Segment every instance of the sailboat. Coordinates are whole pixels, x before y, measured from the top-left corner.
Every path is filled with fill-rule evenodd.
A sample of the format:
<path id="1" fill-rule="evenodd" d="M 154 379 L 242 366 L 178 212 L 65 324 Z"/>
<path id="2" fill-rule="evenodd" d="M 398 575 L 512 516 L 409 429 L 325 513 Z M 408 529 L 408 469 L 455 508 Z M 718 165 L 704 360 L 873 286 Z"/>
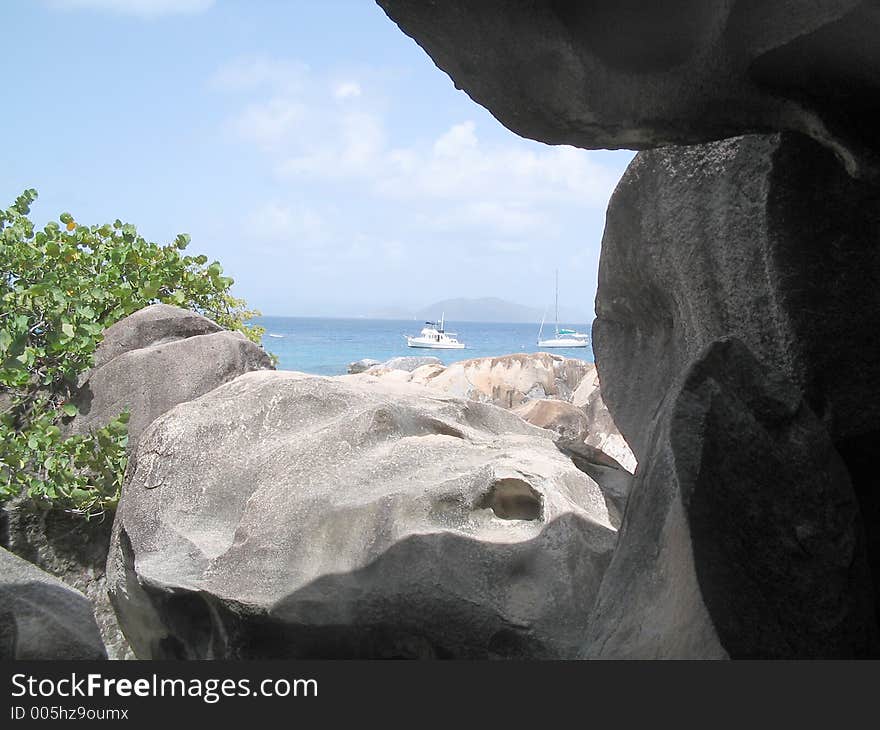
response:
<path id="1" fill-rule="evenodd" d="M 556 275 L 555 320 L 555 336 L 546 339 L 542 339 L 543 328 L 546 316 L 543 317 L 539 331 L 537 345 L 542 348 L 583 348 L 587 347 L 589 338 L 588 334 L 569 329 L 560 329 L 559 325 L 558 308 L 558 269 Z"/>

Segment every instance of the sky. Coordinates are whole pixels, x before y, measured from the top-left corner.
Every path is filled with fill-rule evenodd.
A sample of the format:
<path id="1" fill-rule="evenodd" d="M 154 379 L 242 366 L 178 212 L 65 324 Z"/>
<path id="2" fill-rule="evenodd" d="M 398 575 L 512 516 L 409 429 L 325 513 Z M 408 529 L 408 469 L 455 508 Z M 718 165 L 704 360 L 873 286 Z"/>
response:
<path id="1" fill-rule="evenodd" d="M 147 239 L 165 243 L 184 231 L 193 236 L 189 251 L 219 260 L 236 282 L 234 292 L 267 315 L 360 316 L 389 306 L 415 310 L 442 298 L 497 297 L 540 308 L 553 302 L 554 270 L 559 269 L 561 305 L 592 314 L 605 207 L 633 152 L 587 151 L 524 140 L 505 128 L 463 92 L 371 0 L 3 0 L 0 57 L 5 89 L 0 142 L 0 205 L 7 206 L 24 188 L 35 187 L 41 195 L 32 215 L 40 225 L 68 210 L 80 223 L 132 222 Z"/>

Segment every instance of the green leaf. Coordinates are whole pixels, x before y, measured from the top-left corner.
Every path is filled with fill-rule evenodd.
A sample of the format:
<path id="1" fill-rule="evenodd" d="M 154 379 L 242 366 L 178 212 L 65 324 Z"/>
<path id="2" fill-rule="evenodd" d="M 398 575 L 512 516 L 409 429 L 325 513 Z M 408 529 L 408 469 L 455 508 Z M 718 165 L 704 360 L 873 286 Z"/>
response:
<path id="1" fill-rule="evenodd" d="M 78 409 L 76 405 L 69 402 L 62 405 L 61 409 L 66 416 L 71 417 L 78 415 Z"/>
<path id="2" fill-rule="evenodd" d="M 68 338 L 73 338 L 75 335 L 75 327 L 71 324 L 66 322 L 62 324 L 61 329 L 64 335 Z"/>

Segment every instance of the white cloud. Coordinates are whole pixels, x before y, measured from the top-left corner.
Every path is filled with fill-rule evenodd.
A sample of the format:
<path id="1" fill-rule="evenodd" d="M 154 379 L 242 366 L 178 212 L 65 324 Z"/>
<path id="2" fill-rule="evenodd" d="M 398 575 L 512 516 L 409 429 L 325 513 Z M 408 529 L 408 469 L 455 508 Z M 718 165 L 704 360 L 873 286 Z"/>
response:
<path id="1" fill-rule="evenodd" d="M 377 84 L 361 85 L 363 78 L 311 71 L 297 63 L 264 59 L 241 59 L 221 69 L 211 82 L 216 89 L 241 96 L 241 108 L 229 124 L 237 138 L 264 151 L 266 168 L 274 174 L 278 200 L 254 210 L 245 223 L 260 239 L 297 253 L 298 269 L 312 268 L 318 278 L 348 275 L 358 281 L 358 272 L 388 269 L 417 270 L 429 256 L 433 267 L 449 276 L 463 265 L 481 272 L 487 261 L 520 261 L 516 272 L 506 268 L 510 262 L 483 272 L 487 287 L 496 276 L 498 292 L 514 286 L 510 277 L 519 277 L 520 284 L 549 257 L 565 261 L 556 244 L 565 239 L 570 247 L 597 246 L 601 228 L 580 244 L 585 232 L 576 224 L 586 213 L 601 217 L 621 170 L 601 164 L 590 152 L 569 147 L 543 145 L 491 130 L 472 119 L 463 119 L 420 139 L 400 135 L 410 131 L 377 100 Z M 304 203 L 321 211 L 310 216 L 300 205 Z M 431 296 L 419 290 L 414 296 Z"/>
<path id="2" fill-rule="evenodd" d="M 477 147 L 477 139 L 475 133 L 475 123 L 470 121 L 455 125 L 436 140 L 433 146 L 433 151 L 436 156 L 443 157 L 456 157 Z"/>
<path id="3" fill-rule="evenodd" d="M 232 123 L 233 130 L 243 138 L 257 143 L 262 147 L 270 149 L 286 138 L 289 134 L 304 117 L 304 110 L 302 106 L 293 101 L 279 97 L 262 104 L 249 104 Z"/>
<path id="4" fill-rule="evenodd" d="M 337 84 L 333 92 L 336 99 L 343 100 L 351 98 L 355 98 L 361 96 L 362 91 L 360 85 L 356 82 L 352 81 L 348 81 Z"/>
<path id="5" fill-rule="evenodd" d="M 294 243 L 308 247 L 319 247 L 325 233 L 325 223 L 321 215 L 315 211 L 305 207 L 288 205 L 277 200 L 272 200 L 262 205 L 245 217 L 243 228 L 243 234 L 250 238 L 254 238 L 266 242 Z"/>
<path id="6" fill-rule="evenodd" d="M 269 88 L 273 93 L 296 94 L 302 92 L 308 82 L 310 70 L 307 64 L 291 61 L 279 61 L 263 57 L 235 59 L 219 69 L 210 80 L 210 86 L 216 90 L 233 92 Z"/>
<path id="7" fill-rule="evenodd" d="M 105 11 L 121 14 L 150 18 L 169 15 L 195 14 L 207 11 L 214 5 L 215 0 L 49 0 L 50 6 L 66 10 L 85 9 Z"/>

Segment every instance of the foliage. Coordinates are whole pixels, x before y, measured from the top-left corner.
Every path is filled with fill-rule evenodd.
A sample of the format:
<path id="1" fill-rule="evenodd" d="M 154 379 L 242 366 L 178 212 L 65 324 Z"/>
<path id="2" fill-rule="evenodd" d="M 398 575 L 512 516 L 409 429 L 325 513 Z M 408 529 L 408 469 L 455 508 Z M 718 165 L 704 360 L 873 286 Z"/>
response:
<path id="1" fill-rule="evenodd" d="M 202 256 L 184 256 L 190 236 L 179 235 L 172 244 L 163 246 L 145 241 L 131 224 L 81 225 L 67 212 L 38 232 L 27 215 L 38 193 L 28 189 L 7 210 L 0 210 L 0 501 L 23 493 L 39 503 L 68 509 L 89 516 L 116 505 L 126 464 L 127 412 L 87 436 L 65 437 L 62 425 L 78 412 L 73 400 L 79 376 L 92 365 L 94 353 L 106 327 L 151 303 L 163 302 L 200 312 L 225 328 L 241 331 L 258 344 L 264 330 L 246 323 L 259 313 L 244 309 L 244 302 L 229 295 L 233 280 L 223 275 L 221 265 Z"/>

